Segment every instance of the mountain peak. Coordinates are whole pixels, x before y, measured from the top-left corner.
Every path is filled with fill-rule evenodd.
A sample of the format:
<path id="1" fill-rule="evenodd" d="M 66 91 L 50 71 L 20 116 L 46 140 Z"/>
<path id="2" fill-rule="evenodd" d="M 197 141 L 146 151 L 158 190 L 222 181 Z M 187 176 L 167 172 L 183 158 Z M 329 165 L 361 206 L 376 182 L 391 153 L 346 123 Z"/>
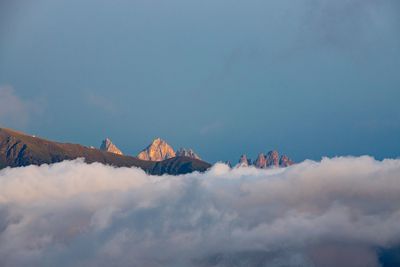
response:
<path id="1" fill-rule="evenodd" d="M 140 152 L 137 157 L 140 159 L 144 160 L 157 161 L 161 161 L 167 159 L 172 158 L 176 156 L 175 152 L 171 146 L 165 141 L 162 139 L 158 137 L 158 138 L 154 139 L 149 146 Z"/>
<path id="2" fill-rule="evenodd" d="M 167 142 L 159 137 L 158 137 L 154 139 L 148 147 L 152 146 L 150 145 L 164 144 L 164 143 L 167 144 Z"/>
<path id="3" fill-rule="evenodd" d="M 237 166 L 240 167 L 247 167 L 251 165 L 251 160 L 248 159 L 246 155 L 247 154 L 243 154 L 239 160 L 239 162 Z"/>
<path id="4" fill-rule="evenodd" d="M 255 162 L 254 161 L 254 166 L 256 166 L 258 168 L 267 168 L 267 159 L 263 153 L 260 153 L 257 158 Z"/>
<path id="5" fill-rule="evenodd" d="M 201 160 L 201 158 L 191 149 L 184 148 L 180 148 L 176 153 L 176 156 L 181 156 L 197 159 Z"/>
<path id="6" fill-rule="evenodd" d="M 102 142 L 102 143 L 100 147 L 100 151 L 101 150 L 109 152 L 120 155 L 123 155 L 122 151 L 115 145 L 112 142 L 109 138 L 105 138 Z"/>
<path id="7" fill-rule="evenodd" d="M 279 165 L 282 167 L 287 167 L 293 165 L 294 163 L 288 156 L 284 155 L 282 155 L 279 161 Z"/>
<path id="8" fill-rule="evenodd" d="M 274 150 L 267 152 L 266 161 L 267 161 L 266 163 L 267 167 L 279 167 L 279 155 L 278 151 Z"/>

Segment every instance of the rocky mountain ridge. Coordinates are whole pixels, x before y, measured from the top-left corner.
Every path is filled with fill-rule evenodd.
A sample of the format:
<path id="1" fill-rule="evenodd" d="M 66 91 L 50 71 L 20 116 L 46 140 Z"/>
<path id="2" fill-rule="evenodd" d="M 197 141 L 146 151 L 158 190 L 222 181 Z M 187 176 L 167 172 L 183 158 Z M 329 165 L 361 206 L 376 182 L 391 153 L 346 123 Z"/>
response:
<path id="1" fill-rule="evenodd" d="M 152 141 L 150 145 L 149 145 L 137 155 L 138 158 L 143 160 L 160 161 L 171 158 L 176 157 L 186 157 L 201 160 L 201 158 L 191 149 L 185 148 L 181 148 L 175 152 L 175 150 L 164 140 L 160 138 L 157 138 Z"/>
<path id="2" fill-rule="evenodd" d="M 62 143 L 48 140 L 13 130 L 4 128 L 0 128 L 0 169 L 8 167 L 19 167 L 31 165 L 37 165 L 57 163 L 66 160 L 71 160 L 79 158 L 84 158 L 85 162 L 90 163 L 97 162 L 118 167 L 137 167 L 142 169 L 147 173 L 156 175 L 169 174 L 175 175 L 189 173 L 195 171 L 203 172 L 210 168 L 212 164 L 199 160 L 186 157 L 176 157 L 161 161 L 153 161 L 141 160 L 134 157 L 107 152 L 96 148 L 83 146 L 78 144 Z"/>
<path id="3" fill-rule="evenodd" d="M 272 168 L 287 167 L 293 165 L 294 163 L 288 156 L 284 155 L 283 154 L 280 158 L 278 151 L 274 150 L 272 150 L 265 154 L 261 152 L 253 163 L 250 158 L 249 160 L 245 154 L 241 156 L 236 167 L 244 167 L 253 166 L 257 168 L 263 169 Z"/>
<path id="4" fill-rule="evenodd" d="M 166 173 L 171 174 L 179 174 L 188 173 L 194 171 L 204 171 L 211 167 L 209 163 L 202 161 L 198 155 L 191 149 L 186 149 L 182 148 L 175 152 L 172 147 L 163 140 L 159 138 L 155 139 L 149 146 L 140 153 L 141 158 L 124 155 L 112 142 L 108 137 L 102 142 L 101 149 L 97 149 L 93 147 L 88 147 L 77 144 L 62 143 L 51 141 L 34 136 L 15 131 L 10 129 L 0 128 L 0 169 L 7 167 L 17 167 L 31 165 L 49 164 L 79 158 L 84 158 L 87 163 L 98 162 L 119 167 L 128 167 L 135 166 L 141 168 L 151 174 L 161 175 Z M 274 150 L 265 154 L 261 152 L 254 162 L 245 155 L 242 155 L 236 167 L 245 167 L 252 166 L 263 169 L 270 168 L 288 167 L 295 163 L 286 155 L 279 156 L 278 152 Z"/>
<path id="5" fill-rule="evenodd" d="M 201 158 L 191 149 L 184 148 L 181 148 L 176 152 L 176 156 L 183 156 L 192 158 L 201 160 Z"/>

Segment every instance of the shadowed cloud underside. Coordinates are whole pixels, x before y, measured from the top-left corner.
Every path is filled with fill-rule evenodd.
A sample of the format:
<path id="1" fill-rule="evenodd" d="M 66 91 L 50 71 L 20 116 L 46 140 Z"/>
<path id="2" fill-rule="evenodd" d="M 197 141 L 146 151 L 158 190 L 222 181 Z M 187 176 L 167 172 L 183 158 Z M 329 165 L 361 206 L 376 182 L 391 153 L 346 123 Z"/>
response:
<path id="1" fill-rule="evenodd" d="M 180 267 L 229 266 L 290 266 L 313 267 L 317 266 L 378 267 L 383 260 L 382 253 L 392 259 L 400 243 L 400 160 L 377 161 L 369 157 L 343 157 L 330 159 L 326 158 L 320 162 L 308 161 L 283 169 L 230 168 L 222 164 L 217 164 L 204 174 L 196 173 L 179 176 L 150 176 L 138 168 L 115 168 L 97 163 L 87 164 L 80 160 L 62 162 L 57 164 L 0 170 L 0 265 L 5 266 L 116 266 Z"/>

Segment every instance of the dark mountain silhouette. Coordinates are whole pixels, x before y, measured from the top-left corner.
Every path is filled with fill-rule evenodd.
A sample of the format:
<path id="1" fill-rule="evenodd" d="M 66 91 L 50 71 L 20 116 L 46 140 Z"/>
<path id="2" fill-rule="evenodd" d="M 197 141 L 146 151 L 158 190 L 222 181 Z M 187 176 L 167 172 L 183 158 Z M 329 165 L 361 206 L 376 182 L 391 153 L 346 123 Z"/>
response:
<path id="1" fill-rule="evenodd" d="M 195 171 L 203 172 L 212 166 L 208 163 L 200 160 L 187 157 L 176 157 L 157 162 L 141 160 L 135 157 L 115 154 L 97 149 L 84 146 L 78 144 L 62 143 L 51 141 L 9 129 L 4 128 L 0 128 L 0 169 L 7 167 L 17 167 L 31 165 L 49 164 L 79 158 L 84 158 L 87 163 L 97 162 L 118 167 L 139 167 L 148 173 L 156 175 L 169 174 L 175 175 L 189 173 Z"/>

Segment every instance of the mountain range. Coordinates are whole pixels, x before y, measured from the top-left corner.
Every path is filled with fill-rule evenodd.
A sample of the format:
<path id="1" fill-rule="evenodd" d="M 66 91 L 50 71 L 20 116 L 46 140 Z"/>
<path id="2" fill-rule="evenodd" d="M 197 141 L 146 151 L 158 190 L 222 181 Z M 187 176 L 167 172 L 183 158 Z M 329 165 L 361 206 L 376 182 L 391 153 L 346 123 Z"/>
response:
<path id="1" fill-rule="evenodd" d="M 63 143 L 55 142 L 13 130 L 4 128 L 0 128 L 0 169 L 7 167 L 15 167 L 33 165 L 49 164 L 79 158 L 84 158 L 87 163 L 98 162 L 118 167 L 138 167 L 150 174 L 158 175 L 167 174 L 175 175 L 189 173 L 195 171 L 203 172 L 209 168 L 211 164 L 201 160 L 183 156 L 172 157 L 161 161 L 142 160 L 136 157 L 124 155 L 109 139 L 104 141 L 101 146 L 102 150 L 77 144 Z"/>
<path id="2" fill-rule="evenodd" d="M 160 138 L 156 138 L 144 149 L 137 155 L 137 158 L 148 161 L 161 161 L 176 157 L 186 157 L 201 160 L 201 159 L 192 149 L 182 148 L 175 152 L 173 148 L 165 141 Z M 100 150 L 101 150 L 121 155 L 123 154 L 119 148 L 114 144 L 112 142 L 108 137 L 101 143 Z"/>
<path id="3" fill-rule="evenodd" d="M 49 164 L 79 158 L 84 158 L 87 163 L 98 162 L 118 167 L 138 167 L 150 174 L 158 175 L 167 174 L 171 174 L 175 175 L 189 173 L 195 171 L 203 172 L 209 168 L 211 164 L 204 161 L 191 149 L 181 148 L 176 151 L 165 141 L 160 138 L 156 138 L 144 149 L 136 156 L 124 155 L 120 149 L 108 138 L 104 139 L 99 148 L 89 147 L 77 144 L 63 143 L 48 140 L 6 128 L 0 128 L 0 169 L 7 167 L 15 167 L 33 165 Z M 236 167 L 245 167 L 252 166 L 263 169 L 272 168 L 287 167 L 295 163 L 285 155 L 279 156 L 278 152 L 274 150 L 265 154 L 261 152 L 254 162 L 248 159 L 246 155 L 242 155 Z"/>
<path id="4" fill-rule="evenodd" d="M 272 168 L 287 167 L 293 165 L 294 163 L 288 156 L 284 155 L 283 154 L 280 158 L 278 151 L 274 150 L 272 150 L 265 154 L 264 153 L 260 153 L 255 161 L 253 163 L 250 158 L 249 160 L 245 154 L 243 154 L 239 160 L 238 164 L 235 166 L 240 167 L 244 167 L 253 166 L 257 168 L 265 169 L 268 168 Z"/>

